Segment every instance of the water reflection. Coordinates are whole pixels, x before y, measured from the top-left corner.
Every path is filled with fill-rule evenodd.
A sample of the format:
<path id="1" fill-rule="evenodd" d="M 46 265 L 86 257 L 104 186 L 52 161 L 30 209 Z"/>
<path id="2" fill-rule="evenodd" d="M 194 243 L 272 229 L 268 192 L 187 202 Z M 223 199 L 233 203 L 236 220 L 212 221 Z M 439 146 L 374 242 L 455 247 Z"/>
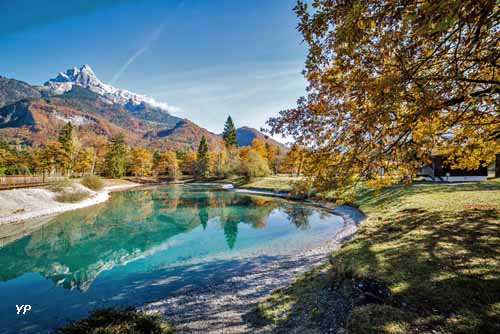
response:
<path id="1" fill-rule="evenodd" d="M 209 221 L 216 221 L 224 235 L 228 249 L 234 249 L 238 241 L 238 224 L 245 224 L 254 229 L 264 228 L 271 213 L 278 209 L 286 213 L 289 221 L 299 229 L 307 229 L 309 218 L 313 212 L 311 208 L 299 204 L 258 196 L 252 196 L 220 191 L 208 191 L 206 187 L 192 186 L 171 186 L 167 187 L 114 193 L 109 203 L 60 215 L 41 227 L 34 231 L 30 230 L 27 235 L 18 233 L 15 238 L 5 232 L 3 237 L 4 243 L 0 250 L 0 281 L 8 281 L 30 272 L 37 272 L 66 289 L 77 289 L 85 291 L 100 273 L 113 267 L 152 254 L 170 239 L 198 228 L 205 230 Z"/>

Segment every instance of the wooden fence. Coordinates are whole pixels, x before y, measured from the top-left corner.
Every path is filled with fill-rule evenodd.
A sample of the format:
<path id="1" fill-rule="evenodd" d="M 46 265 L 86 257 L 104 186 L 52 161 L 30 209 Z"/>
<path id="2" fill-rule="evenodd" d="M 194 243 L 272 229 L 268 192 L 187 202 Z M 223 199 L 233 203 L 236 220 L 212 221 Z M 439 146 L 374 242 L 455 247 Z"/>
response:
<path id="1" fill-rule="evenodd" d="M 48 177 L 40 176 L 24 176 L 0 176 L 0 189 L 8 189 L 28 187 L 48 185 L 56 182 L 64 180 L 65 178 L 61 176 L 52 176 Z"/>

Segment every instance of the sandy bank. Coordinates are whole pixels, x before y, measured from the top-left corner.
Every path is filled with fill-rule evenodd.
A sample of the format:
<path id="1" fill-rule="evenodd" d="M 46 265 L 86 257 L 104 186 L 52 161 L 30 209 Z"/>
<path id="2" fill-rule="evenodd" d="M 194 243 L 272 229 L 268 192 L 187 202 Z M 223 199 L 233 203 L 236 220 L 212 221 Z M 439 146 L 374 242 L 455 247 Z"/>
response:
<path id="1" fill-rule="evenodd" d="M 72 186 L 76 191 L 83 191 L 88 193 L 89 197 L 77 203 L 62 203 L 55 200 L 57 193 L 45 188 L 25 188 L 0 191 L 0 225 L 29 219 L 44 216 L 51 215 L 82 208 L 102 203 L 108 200 L 110 192 L 138 186 L 139 184 L 131 183 L 107 186 L 101 191 L 93 191 L 77 183 Z"/>

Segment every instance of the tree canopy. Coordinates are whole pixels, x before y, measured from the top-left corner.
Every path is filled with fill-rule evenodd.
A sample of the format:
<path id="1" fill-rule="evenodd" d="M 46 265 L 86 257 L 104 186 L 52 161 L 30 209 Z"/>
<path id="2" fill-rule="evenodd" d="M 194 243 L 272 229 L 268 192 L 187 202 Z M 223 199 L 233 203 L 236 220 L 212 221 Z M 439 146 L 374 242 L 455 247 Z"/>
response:
<path id="1" fill-rule="evenodd" d="M 417 167 L 428 160 L 433 153 L 445 154 L 453 166 L 463 168 L 475 168 L 492 160 L 495 153 L 500 151 L 499 65 L 500 49 L 500 7 L 495 0 L 444 1 L 416 0 L 370 0 L 364 1 L 314 0 L 311 8 L 300 0 L 295 8 L 300 21 L 298 28 L 309 48 L 304 74 L 308 82 L 307 95 L 299 99 L 296 108 L 281 111 L 279 116 L 268 120 L 271 132 L 292 136 L 298 144 L 308 149 L 310 166 L 304 170 L 318 190 L 340 189 L 362 178 L 374 180 L 393 180 L 405 175 L 413 175 Z"/>

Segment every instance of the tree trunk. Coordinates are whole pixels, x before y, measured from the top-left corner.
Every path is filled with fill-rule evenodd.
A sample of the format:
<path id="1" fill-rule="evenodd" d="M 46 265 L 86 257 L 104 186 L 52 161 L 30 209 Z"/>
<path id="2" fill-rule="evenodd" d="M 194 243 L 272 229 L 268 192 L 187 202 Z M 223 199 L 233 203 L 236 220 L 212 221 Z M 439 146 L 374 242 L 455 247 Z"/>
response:
<path id="1" fill-rule="evenodd" d="M 303 159 L 300 159 L 300 160 L 296 176 L 298 176 L 296 177 L 300 176 L 301 171 L 302 171 Z"/>
<path id="2" fill-rule="evenodd" d="M 497 154 L 496 154 L 495 171 L 495 177 L 498 178 L 500 177 L 500 153 L 499 153 Z"/>

